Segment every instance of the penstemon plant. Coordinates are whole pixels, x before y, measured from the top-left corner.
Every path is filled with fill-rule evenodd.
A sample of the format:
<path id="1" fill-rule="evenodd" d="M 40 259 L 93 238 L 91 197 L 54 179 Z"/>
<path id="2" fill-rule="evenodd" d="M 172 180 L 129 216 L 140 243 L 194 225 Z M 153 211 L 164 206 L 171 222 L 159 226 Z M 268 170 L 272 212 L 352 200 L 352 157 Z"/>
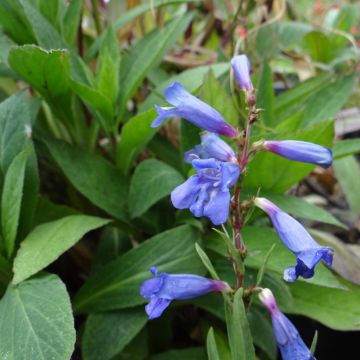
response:
<path id="1" fill-rule="evenodd" d="M 250 79 L 250 64 L 246 55 L 238 55 L 232 59 L 231 64 L 238 86 L 245 94 L 248 114 L 245 134 L 239 131 L 226 122 L 220 113 L 210 106 L 189 93 L 181 84 L 175 82 L 165 90 L 164 97 L 173 107 L 156 107 L 157 115 L 151 126 L 156 128 L 167 118 L 175 116 L 183 118 L 206 131 L 201 136 L 201 143 L 186 152 L 184 160 L 192 165 L 196 173 L 171 192 L 171 201 L 176 209 L 189 209 L 195 217 L 206 217 L 215 225 L 221 225 L 224 231 L 220 234 L 226 240 L 224 244 L 229 252 L 229 259 L 232 263 L 237 280 L 236 288 L 232 289 L 225 281 L 213 280 L 190 274 L 175 274 L 159 273 L 155 265 L 149 270 L 155 277 L 146 281 L 141 285 L 140 295 L 150 300 L 145 309 L 150 319 L 159 318 L 173 300 L 191 299 L 210 292 L 224 292 L 225 307 L 231 305 L 233 314 L 239 310 L 234 307 L 250 308 L 253 295 L 258 294 L 260 299 L 271 315 L 275 338 L 284 360 L 308 360 L 315 359 L 288 318 L 280 312 L 271 290 L 253 284 L 247 287 L 244 284 L 246 260 L 249 255 L 241 234 L 248 213 L 253 206 L 260 208 L 269 216 L 278 235 L 285 246 L 296 255 L 296 264 L 284 269 L 283 279 L 288 282 L 294 282 L 300 277 L 307 279 L 314 276 L 316 266 L 322 259 L 328 266 L 332 266 L 334 250 L 330 247 L 319 245 L 300 223 L 266 198 L 256 197 L 241 200 L 241 188 L 248 164 L 258 151 L 268 151 L 291 160 L 315 164 L 326 168 L 332 165 L 332 151 L 325 147 L 308 142 L 291 140 L 278 141 L 260 140 L 250 145 L 251 129 L 262 109 L 256 108 L 256 92 Z M 227 317 L 229 337 L 242 335 L 231 334 L 233 318 Z M 210 261 L 203 252 L 198 253 L 208 268 Z M 234 301 L 235 293 L 240 293 L 243 304 Z M 232 232 L 231 237 L 225 227 L 229 222 Z M 226 136 L 232 143 L 225 142 L 219 135 Z M 253 344 L 245 343 L 250 349 Z M 230 347 L 234 345 L 230 339 Z"/>

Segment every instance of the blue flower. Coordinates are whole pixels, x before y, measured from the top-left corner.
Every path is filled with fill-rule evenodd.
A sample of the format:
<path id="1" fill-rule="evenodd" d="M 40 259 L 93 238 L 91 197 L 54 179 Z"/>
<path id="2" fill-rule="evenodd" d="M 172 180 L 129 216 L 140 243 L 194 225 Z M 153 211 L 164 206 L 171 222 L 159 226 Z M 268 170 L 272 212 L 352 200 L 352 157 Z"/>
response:
<path id="1" fill-rule="evenodd" d="M 189 121 L 200 128 L 232 138 L 238 136 L 238 131 L 225 121 L 223 117 L 213 108 L 188 92 L 183 88 L 181 84 L 175 82 L 164 90 L 165 99 L 174 107 L 162 107 L 156 106 L 156 108 L 158 115 L 151 125 L 153 127 L 157 127 L 162 123 L 164 119 L 175 116 L 178 116 Z"/>
<path id="2" fill-rule="evenodd" d="M 320 166 L 324 168 L 328 168 L 332 163 L 332 150 L 326 147 L 315 144 L 309 142 L 290 140 L 286 140 L 284 141 L 265 141 L 263 144 L 264 148 L 283 157 L 293 160 L 308 163 L 312 163 Z"/>
<path id="3" fill-rule="evenodd" d="M 213 158 L 220 161 L 226 162 L 231 161 L 229 162 L 237 163 L 236 155 L 233 149 L 224 141 L 220 137 L 213 133 L 205 132 L 201 135 L 201 145 L 198 145 L 193 148 L 185 153 L 185 161 L 189 163 L 196 159 L 206 159 Z"/>
<path id="4" fill-rule="evenodd" d="M 259 207 L 267 213 L 271 219 L 274 226 L 281 240 L 297 257 L 297 263 L 295 267 L 288 267 L 284 272 L 284 278 L 286 281 L 293 282 L 300 276 L 304 278 L 311 278 L 314 274 L 314 268 L 322 259 L 330 266 L 332 265 L 333 257 L 333 249 L 330 247 L 325 247 L 318 244 L 298 221 L 284 212 L 274 204 L 265 198 L 255 198 L 255 205 Z"/>
<path id="5" fill-rule="evenodd" d="M 271 315 L 273 331 L 276 341 L 281 353 L 283 360 L 316 360 L 308 348 L 303 341 L 297 330 L 287 317 L 280 311 L 276 303 L 276 301 L 272 293 L 269 289 L 264 289 L 258 294 L 261 301 L 265 306 Z"/>
<path id="6" fill-rule="evenodd" d="M 239 55 L 234 57 L 233 57 L 231 61 L 231 65 L 234 71 L 235 77 L 241 89 L 245 91 L 252 91 L 253 89 L 253 85 L 251 81 L 250 73 L 250 69 L 251 69 L 250 63 L 246 55 Z"/>
<path id="7" fill-rule="evenodd" d="M 223 162 L 212 159 L 196 159 L 191 162 L 198 174 L 192 176 L 182 184 L 174 189 L 171 194 L 171 199 L 174 206 L 179 209 L 184 209 L 189 208 L 192 213 L 197 217 L 205 216 L 209 218 L 213 224 L 218 225 L 226 222 L 229 215 L 230 195 L 229 189 L 235 184 L 240 174 L 240 169 L 238 165 L 230 162 Z"/>
<path id="8" fill-rule="evenodd" d="M 182 300 L 191 299 L 213 291 L 229 291 L 231 290 L 228 284 L 222 281 L 214 280 L 191 274 L 171 274 L 163 273 L 157 274 L 157 267 L 151 267 L 150 272 L 154 275 L 154 279 L 147 280 L 141 285 L 140 294 L 145 298 L 149 298 L 150 301 L 145 308 L 150 320 L 161 316 L 163 312 L 173 300 Z"/>

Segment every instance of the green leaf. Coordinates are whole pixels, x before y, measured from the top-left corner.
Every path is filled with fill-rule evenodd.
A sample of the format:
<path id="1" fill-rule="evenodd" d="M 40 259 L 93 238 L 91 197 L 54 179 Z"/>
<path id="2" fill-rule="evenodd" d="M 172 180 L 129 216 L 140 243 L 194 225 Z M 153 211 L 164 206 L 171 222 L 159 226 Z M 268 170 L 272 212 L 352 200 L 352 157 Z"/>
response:
<path id="1" fill-rule="evenodd" d="M 334 161 L 334 165 L 337 178 L 344 193 L 347 201 L 352 211 L 360 216 L 360 196 L 359 187 L 360 171 L 360 167 L 358 162 L 355 157 L 349 156 L 338 159 Z"/>
<path id="2" fill-rule="evenodd" d="M 201 99 L 208 104 L 215 108 L 224 118 L 227 121 L 232 125 L 236 127 L 239 125 L 238 120 L 239 116 L 235 106 L 230 96 L 226 91 L 226 89 L 215 76 L 215 75 L 211 68 L 206 75 L 203 84 L 201 88 Z"/>
<path id="3" fill-rule="evenodd" d="M 5 176 L 1 201 L 1 219 L 2 235 L 6 251 L 9 259 L 12 255 L 15 247 L 15 243 L 19 221 L 25 174 L 26 164 L 29 154 L 29 148 L 23 151 L 16 156 L 10 165 Z"/>
<path id="4" fill-rule="evenodd" d="M 39 185 L 39 181 L 36 158 L 31 139 L 31 125 L 37 114 L 38 108 L 40 103 L 36 100 L 31 100 L 26 91 L 21 91 L 11 96 L 0 104 L 0 183 L 12 161 L 21 151 L 30 145 L 31 149 L 26 166 L 21 209 L 18 233 L 18 238 L 22 238 L 30 229 L 32 225 L 33 215 L 35 211 L 37 200 Z"/>
<path id="5" fill-rule="evenodd" d="M 97 274 L 91 276 L 75 297 L 74 303 L 74 307 L 77 312 L 82 313 L 92 311 L 102 311 L 125 308 L 142 304 L 147 301 L 139 295 L 139 289 L 142 282 L 150 278 L 149 270 L 151 266 L 157 266 L 160 272 L 164 271 L 170 273 L 183 272 L 197 274 L 204 274 L 204 269 L 197 255 L 193 250 L 194 244 L 199 238 L 199 234 L 195 229 L 190 226 L 181 226 L 174 229 L 159 234 L 148 240 L 119 258 L 103 267 Z"/>
<path id="6" fill-rule="evenodd" d="M 360 153 L 360 139 L 346 139 L 335 143 L 333 149 L 333 156 L 334 160 L 336 160 L 346 156 L 352 155 Z"/>
<path id="7" fill-rule="evenodd" d="M 250 311 L 247 316 L 252 335 L 255 345 L 265 352 L 268 357 L 272 360 L 276 360 L 277 356 L 277 347 L 273 333 L 272 327 L 269 316 L 266 313 L 256 306 L 252 306 Z"/>
<path id="8" fill-rule="evenodd" d="M 331 289 L 301 282 L 297 282 L 289 285 L 293 296 L 293 306 L 283 309 L 289 313 L 303 315 L 312 318 L 333 329 L 344 331 L 360 330 L 360 287 L 352 284 L 348 282 L 342 281 L 349 290 Z"/>
<path id="9" fill-rule="evenodd" d="M 177 186 L 181 184 L 184 180 L 181 174 L 176 170 L 167 164 L 155 159 L 149 159 L 139 163 L 131 180 L 129 194 L 129 211 L 132 218 L 138 217 L 144 213 L 159 200 L 168 195 Z"/>
<path id="10" fill-rule="evenodd" d="M 260 118 L 265 126 L 270 127 L 275 125 L 274 113 L 273 109 L 274 103 L 274 96 L 272 76 L 272 72 L 271 68 L 268 63 L 269 62 L 264 62 L 260 75 L 257 86 L 258 91 L 256 96 L 257 98 L 257 107 L 265 110 L 260 114 Z"/>
<path id="11" fill-rule="evenodd" d="M 338 220 L 329 212 L 302 199 L 294 196 L 284 195 L 266 191 L 261 191 L 260 194 L 273 202 L 284 211 L 290 213 L 295 216 L 311 220 L 325 223 L 335 225 L 342 228 L 347 229 L 347 226 L 342 223 Z M 252 194 L 256 195 L 256 192 L 252 192 Z"/>
<path id="12" fill-rule="evenodd" d="M 142 81 L 146 76 L 148 71 L 158 62 L 159 62 L 168 50 L 175 42 L 178 37 L 184 32 L 194 15 L 194 14 L 190 12 L 185 15 L 177 17 L 165 25 L 163 29 L 156 29 L 152 32 L 148 34 L 133 47 L 124 57 L 121 63 L 121 80 L 120 84 L 121 89 L 120 104 L 120 114 L 124 109 L 127 101 L 131 98 Z"/>
<path id="13" fill-rule="evenodd" d="M 158 85 L 155 89 L 147 98 L 141 106 L 140 109 L 142 111 L 148 110 L 154 106 L 154 104 L 162 105 L 167 104 L 162 96 L 162 95 L 166 87 L 170 86 L 174 81 L 178 82 L 191 93 L 192 93 L 199 89 L 203 83 L 204 78 L 209 71 L 211 69 L 216 78 L 220 77 L 229 71 L 230 64 L 226 62 L 227 63 L 220 63 L 209 66 L 201 66 L 181 72 L 180 74 L 173 76 L 167 80 Z"/>
<path id="14" fill-rule="evenodd" d="M 253 346 L 253 342 L 247 318 L 243 301 L 243 289 L 239 288 L 235 294 L 233 302 L 225 300 L 225 311 L 229 342 L 232 358 L 234 360 L 255 360 L 255 351 Z"/>
<path id="15" fill-rule="evenodd" d="M 109 360 L 121 352 L 130 341 L 136 336 L 146 323 L 147 317 L 144 308 L 140 306 L 140 308 L 129 309 L 106 313 L 98 314 L 91 314 L 87 319 L 85 326 L 84 334 L 82 340 L 82 352 L 84 360 L 96 360 L 100 359 L 105 360 Z"/>
<path id="16" fill-rule="evenodd" d="M 0 254 L 0 297 L 6 289 L 6 287 L 11 280 L 12 274 L 11 267 L 11 263 L 4 257 Z"/>
<path id="17" fill-rule="evenodd" d="M 106 130 L 111 130 L 113 126 L 114 110 L 113 106 L 109 98 L 104 95 L 98 90 L 91 87 L 83 83 L 72 80 L 70 83 L 71 89 L 90 107 L 93 111 L 98 112 L 100 116 L 99 120 L 102 126 Z"/>
<path id="18" fill-rule="evenodd" d="M 19 0 L 20 3 L 39 45 L 47 49 L 61 49 L 66 47 L 64 42 L 56 29 L 39 11 L 32 3 L 26 0 Z"/>
<path id="19" fill-rule="evenodd" d="M 347 101 L 353 90 L 356 77 L 355 75 L 351 75 L 336 80 L 329 84 L 319 91 L 307 102 L 303 115 L 303 124 L 307 126 L 310 124 L 314 124 L 334 117 L 337 111 L 341 109 Z"/>
<path id="20" fill-rule="evenodd" d="M 10 286 L 0 302 L 0 345 L 2 357 L 16 360 L 25 359 L 46 359 L 60 360 L 69 359 L 74 349 L 76 335 L 69 296 L 62 281 L 56 275 L 41 275 L 15 286 Z"/>
<path id="21" fill-rule="evenodd" d="M 246 175 L 244 179 L 244 186 L 248 189 L 250 188 L 255 189 L 259 188 L 281 193 L 287 190 L 302 179 L 314 169 L 314 165 L 289 160 L 269 152 L 259 152 L 249 163 Z M 283 133 L 276 138 L 278 139 L 288 139 L 299 140 L 313 142 L 324 146 L 331 147 L 333 138 L 333 121 L 323 122 L 310 128 L 293 133 Z"/>
<path id="22" fill-rule="evenodd" d="M 277 123 L 279 123 L 300 109 L 305 106 L 306 102 L 313 96 L 321 89 L 328 85 L 331 80 L 331 76 L 327 74 L 323 74 L 300 83 L 275 98 L 274 110 L 277 119 Z"/>
<path id="23" fill-rule="evenodd" d="M 214 331 L 212 327 L 210 327 L 210 328 L 207 335 L 207 349 L 208 359 L 211 360 L 220 360 L 220 357 L 216 342 L 215 340 Z"/>
<path id="24" fill-rule="evenodd" d="M 213 279 L 220 280 L 219 276 L 217 275 L 216 271 L 207 255 L 202 249 L 197 242 L 196 244 L 195 242 L 195 247 L 196 251 L 200 258 L 203 264 L 208 271 L 212 277 Z"/>
<path id="25" fill-rule="evenodd" d="M 126 173 L 128 173 L 132 165 L 137 157 L 147 144 L 151 140 L 158 129 L 151 128 L 151 124 L 156 117 L 156 113 L 154 109 L 152 109 L 139 114 L 133 117 L 129 120 L 126 123 L 122 128 L 120 140 L 118 147 L 117 162 L 118 167 Z"/>
<path id="26" fill-rule="evenodd" d="M 106 37 L 100 52 L 100 55 L 98 63 L 98 90 L 107 98 L 113 103 L 115 103 L 118 96 L 119 86 L 119 75 L 120 55 L 119 51 L 118 38 L 110 25 L 106 32 Z"/>
<path id="27" fill-rule="evenodd" d="M 67 42 L 67 43 L 71 45 L 74 41 L 76 37 L 80 20 L 81 18 L 81 13 L 83 5 L 83 0 L 72 0 L 69 4 L 63 20 L 64 24 L 64 35 Z"/>
<path id="28" fill-rule="evenodd" d="M 68 85 L 70 69 L 69 54 L 68 50 L 64 49 L 47 51 L 35 45 L 25 45 L 23 46 L 15 47 L 10 50 L 8 61 L 11 68 L 27 82 L 42 94 L 46 96 L 57 96 L 64 93 L 68 90 Z"/>
<path id="29" fill-rule="evenodd" d="M 84 215 L 72 215 L 64 218 L 37 226 L 22 242 L 19 250 L 15 258 L 13 270 L 14 274 L 13 283 L 16 284 L 24 280 L 43 269 L 54 261 L 62 254 L 70 248 L 88 232 L 107 224 L 110 220 Z"/>
<path id="30" fill-rule="evenodd" d="M 205 360 L 207 359 L 205 349 L 202 347 L 192 347 L 188 348 L 179 350 L 172 350 L 159 354 L 150 357 L 149 360 L 185 360 L 183 359 L 190 360 Z"/>
<path id="31" fill-rule="evenodd" d="M 149 3 L 144 3 L 137 6 L 133 8 L 129 9 L 121 16 L 113 22 L 113 27 L 116 32 L 124 26 L 135 19 L 137 17 L 149 11 L 153 11 L 155 9 L 159 7 L 164 7 L 169 5 L 173 5 L 187 3 L 197 3 L 203 0 L 168 0 L 165 2 L 162 0 L 153 0 Z M 95 56 L 102 43 L 105 39 L 105 34 L 103 33 L 94 41 L 87 52 L 85 56 L 85 60 L 88 61 Z"/>
<path id="32" fill-rule="evenodd" d="M 50 152 L 66 176 L 76 189 L 93 203 L 110 214 L 119 219 L 124 221 L 128 220 L 127 207 L 128 179 L 117 169 L 110 163 L 100 156 L 93 155 L 79 148 L 74 147 L 64 142 L 58 141 L 46 142 Z"/>

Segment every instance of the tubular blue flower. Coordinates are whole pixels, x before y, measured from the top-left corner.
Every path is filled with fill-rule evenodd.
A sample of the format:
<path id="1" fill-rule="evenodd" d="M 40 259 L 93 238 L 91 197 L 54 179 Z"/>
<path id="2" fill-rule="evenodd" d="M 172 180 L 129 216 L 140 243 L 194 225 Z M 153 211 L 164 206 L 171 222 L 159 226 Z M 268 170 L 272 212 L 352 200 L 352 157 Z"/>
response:
<path id="1" fill-rule="evenodd" d="M 161 316 L 163 312 L 173 300 L 182 300 L 191 299 L 205 294 L 209 292 L 218 291 L 230 291 L 231 289 L 227 283 L 218 280 L 214 280 L 191 274 L 171 274 L 163 273 L 157 274 L 157 267 L 153 267 L 149 270 L 154 276 L 154 278 L 145 281 L 141 286 L 140 293 L 144 298 L 149 298 L 150 301 L 145 308 L 150 320 Z"/>
<path id="2" fill-rule="evenodd" d="M 193 148 L 185 153 L 185 161 L 189 163 L 196 159 L 206 159 L 213 158 L 217 160 L 225 162 L 229 161 L 235 163 L 237 163 L 236 155 L 233 149 L 224 141 L 220 137 L 213 133 L 205 132 L 201 135 L 201 145 L 198 145 Z"/>
<path id="3" fill-rule="evenodd" d="M 233 57 L 231 61 L 231 65 L 234 71 L 235 77 L 241 89 L 248 92 L 253 90 L 253 85 L 251 81 L 250 73 L 251 67 L 250 63 L 246 55 L 238 55 L 234 57 Z"/>
<path id="4" fill-rule="evenodd" d="M 303 341 L 297 330 L 287 317 L 280 311 L 276 303 L 276 301 L 272 293 L 269 289 L 263 289 L 259 294 L 259 299 L 265 306 L 270 314 L 272 321 L 273 332 L 283 360 L 316 360 L 308 348 Z"/>
<path id="5" fill-rule="evenodd" d="M 218 111 L 191 94 L 183 88 L 181 84 L 175 82 L 164 90 L 165 99 L 174 107 L 162 107 L 156 106 L 156 110 L 158 115 L 151 125 L 153 127 L 157 127 L 162 123 L 164 119 L 175 116 L 178 116 L 187 120 L 200 128 L 232 138 L 238 136 L 238 131 L 225 121 Z"/>
<path id="6" fill-rule="evenodd" d="M 184 209 L 189 208 L 192 213 L 197 217 L 205 216 L 209 218 L 213 224 L 217 225 L 225 223 L 229 215 L 230 195 L 229 189 L 235 184 L 240 174 L 240 169 L 238 165 L 230 162 L 221 162 L 214 159 L 196 159 L 191 162 L 198 174 L 192 176 L 182 184 L 174 189 L 171 194 L 171 199 L 174 206 L 178 209 Z"/>
<path id="7" fill-rule="evenodd" d="M 314 274 L 314 268 L 322 259 L 330 266 L 332 265 L 333 257 L 333 249 L 330 247 L 325 247 L 318 244 L 298 221 L 283 211 L 270 201 L 264 198 L 256 198 L 254 202 L 256 206 L 257 206 L 266 212 L 271 219 L 274 226 L 281 240 L 297 257 L 297 263 L 295 267 L 288 267 L 284 272 L 284 278 L 286 281 L 293 282 L 300 276 L 304 278 L 311 278 Z"/>
<path id="8" fill-rule="evenodd" d="M 328 168 L 332 163 L 332 150 L 326 147 L 318 145 L 313 143 L 302 141 L 288 140 L 283 141 L 265 141 L 262 146 L 267 150 L 283 157 L 300 162 L 311 163 L 318 165 L 324 168 Z"/>

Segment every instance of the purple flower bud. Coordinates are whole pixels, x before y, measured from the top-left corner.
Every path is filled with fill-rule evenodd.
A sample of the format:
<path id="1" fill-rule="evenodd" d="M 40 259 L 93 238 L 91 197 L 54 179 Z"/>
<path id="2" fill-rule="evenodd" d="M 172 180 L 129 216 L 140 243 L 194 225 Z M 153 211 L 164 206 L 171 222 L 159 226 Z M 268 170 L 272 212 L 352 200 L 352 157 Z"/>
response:
<path id="1" fill-rule="evenodd" d="M 320 166 L 324 168 L 328 168 L 332 163 L 332 150 L 326 147 L 315 144 L 309 142 L 290 140 L 286 140 L 284 141 L 265 141 L 263 144 L 264 148 L 271 152 L 275 153 L 283 157 L 293 160 L 308 163 L 312 163 Z"/>
<path id="2" fill-rule="evenodd" d="M 220 161 L 237 163 L 237 159 L 234 150 L 224 141 L 220 137 L 213 133 L 205 132 L 201 136 L 201 145 L 198 145 L 193 148 L 185 153 L 185 161 L 189 163 L 196 159 L 204 159 L 213 158 Z"/>
<path id="3" fill-rule="evenodd" d="M 238 136 L 238 131 L 225 121 L 223 117 L 213 108 L 188 92 L 179 83 L 175 82 L 164 90 L 165 99 L 174 107 L 162 107 L 156 106 L 158 116 L 151 125 L 153 127 L 157 127 L 162 123 L 164 119 L 175 116 L 181 117 L 189 121 L 195 125 L 203 129 L 232 138 Z"/>
<path id="4" fill-rule="evenodd" d="M 265 306 L 271 315 L 273 331 L 276 341 L 281 353 L 283 360 L 316 360 L 312 354 L 301 338 L 297 330 L 287 317 L 280 311 L 276 303 L 276 301 L 272 293 L 269 289 L 263 289 L 259 294 L 259 299 Z"/>
<path id="5" fill-rule="evenodd" d="M 197 217 L 205 216 L 209 218 L 215 226 L 226 222 L 229 215 L 230 195 L 229 189 L 235 184 L 240 174 L 240 169 L 238 165 L 230 162 L 221 162 L 214 159 L 196 159 L 191 162 L 198 174 L 192 176 L 182 184 L 174 189 L 171 194 L 171 199 L 174 206 L 178 209 L 184 209 L 189 208 L 192 213 Z"/>
<path id="6" fill-rule="evenodd" d="M 218 280 L 214 280 L 191 274 L 171 274 L 163 273 L 157 274 L 157 267 L 151 267 L 150 272 L 154 275 L 154 279 L 147 280 L 141 285 L 140 293 L 144 298 L 148 298 L 151 300 L 145 308 L 150 320 L 161 316 L 163 312 L 173 300 L 182 300 L 191 299 L 213 291 L 230 291 L 231 289 L 227 283 Z"/>
<path id="7" fill-rule="evenodd" d="M 246 55 L 239 55 L 232 58 L 231 63 L 232 67 L 234 71 L 235 77 L 241 89 L 248 92 L 253 90 L 253 85 L 251 81 L 250 73 L 251 67 L 250 63 Z"/>
<path id="8" fill-rule="evenodd" d="M 284 278 L 286 281 L 293 282 L 300 276 L 304 278 L 311 278 L 314 274 L 314 268 L 322 259 L 330 266 L 332 265 L 333 255 L 333 249 L 330 247 L 325 247 L 318 244 L 298 221 L 283 211 L 270 201 L 264 198 L 256 198 L 254 203 L 268 214 L 281 240 L 297 257 L 297 263 L 295 267 L 288 267 L 284 272 Z"/>

